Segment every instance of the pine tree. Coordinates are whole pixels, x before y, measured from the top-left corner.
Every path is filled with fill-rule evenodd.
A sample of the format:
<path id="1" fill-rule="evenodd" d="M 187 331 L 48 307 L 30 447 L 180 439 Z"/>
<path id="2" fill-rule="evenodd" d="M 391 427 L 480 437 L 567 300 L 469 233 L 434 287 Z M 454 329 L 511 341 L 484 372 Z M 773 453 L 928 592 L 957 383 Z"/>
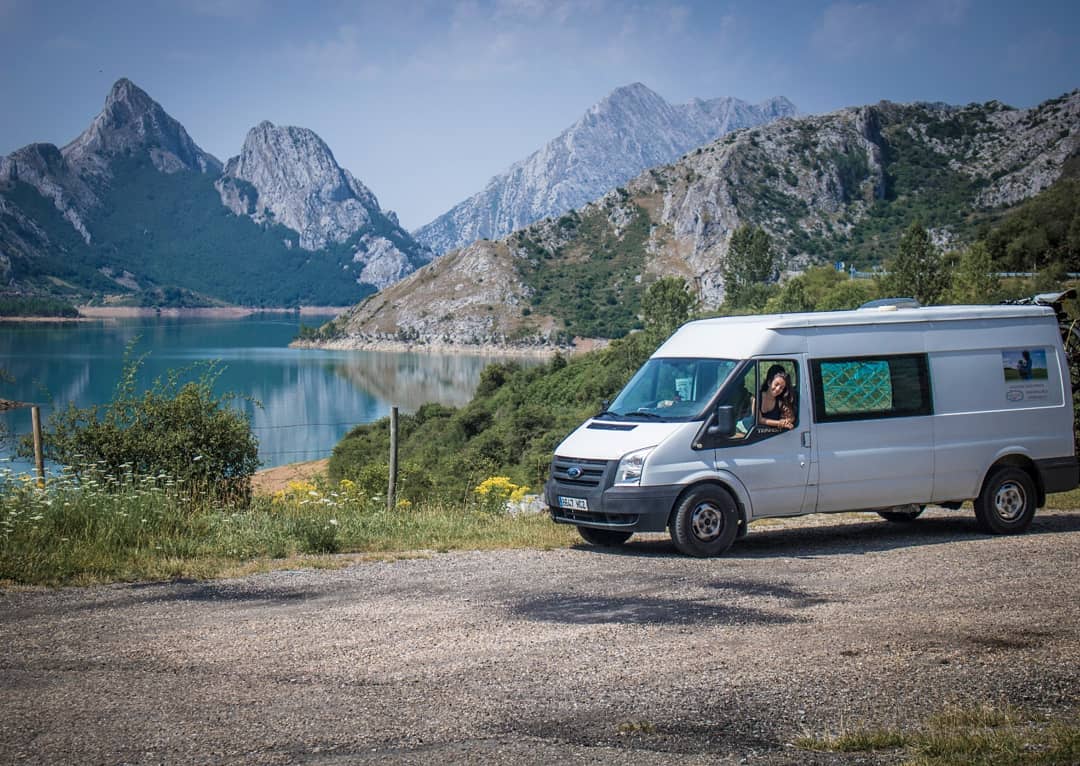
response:
<path id="1" fill-rule="evenodd" d="M 649 287 L 642 301 L 643 315 L 646 329 L 660 339 L 668 337 L 672 332 L 689 319 L 696 307 L 697 300 L 691 295 L 684 279 L 679 277 L 662 277 Z"/>
<path id="2" fill-rule="evenodd" d="M 930 239 L 928 231 L 918 222 L 913 222 L 900 239 L 897 255 L 886 266 L 888 273 L 882 280 L 882 292 L 889 297 L 913 297 L 923 305 L 934 305 L 944 298 L 949 287 L 950 278 L 941 255 Z"/>
<path id="3" fill-rule="evenodd" d="M 747 224 L 736 229 L 732 236 L 722 272 L 725 290 L 725 301 L 731 308 L 746 308 L 749 300 L 759 298 L 761 291 L 753 288 L 777 280 L 776 258 L 772 250 L 770 237 L 763 229 Z"/>
<path id="4" fill-rule="evenodd" d="M 961 253 L 956 269 L 952 277 L 952 285 L 949 295 L 951 302 L 958 304 L 983 304 L 997 302 L 1000 290 L 1000 280 L 997 275 L 989 250 L 983 242 L 977 242 Z"/>

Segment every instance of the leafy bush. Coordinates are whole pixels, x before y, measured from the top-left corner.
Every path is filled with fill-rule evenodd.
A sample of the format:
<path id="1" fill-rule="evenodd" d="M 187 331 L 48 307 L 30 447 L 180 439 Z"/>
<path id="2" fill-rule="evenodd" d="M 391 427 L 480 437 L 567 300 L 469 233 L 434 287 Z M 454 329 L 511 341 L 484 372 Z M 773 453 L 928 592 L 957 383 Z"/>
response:
<path id="1" fill-rule="evenodd" d="M 245 498 L 250 493 L 250 478 L 258 466 L 257 445 L 247 415 L 230 405 L 237 397 L 233 394 L 215 395 L 212 388 L 220 372 L 211 364 L 195 366 L 204 368 L 200 378 L 183 382 L 182 376 L 195 370 L 171 371 L 165 379 L 157 378 L 145 392 L 136 393 L 136 382 L 142 359 L 127 359 L 111 403 L 81 408 L 71 405 L 50 415 L 44 437 L 45 455 L 83 475 L 99 475 L 118 481 L 131 477 L 160 476 L 179 481 L 192 491 Z M 22 454 L 30 454 L 31 445 L 25 443 L 20 446 Z"/>

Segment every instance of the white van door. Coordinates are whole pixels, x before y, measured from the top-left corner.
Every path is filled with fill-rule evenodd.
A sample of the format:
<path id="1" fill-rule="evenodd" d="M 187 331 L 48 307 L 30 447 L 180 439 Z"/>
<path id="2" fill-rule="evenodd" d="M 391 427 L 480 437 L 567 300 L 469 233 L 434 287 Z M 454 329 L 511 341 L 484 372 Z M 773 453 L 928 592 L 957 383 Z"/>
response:
<path id="1" fill-rule="evenodd" d="M 816 503 L 816 488 L 811 481 L 813 465 L 809 390 L 805 384 L 805 360 L 795 357 L 757 359 L 745 369 L 739 381 L 734 381 L 724 403 L 734 406 L 737 423 L 735 436 L 724 441 L 714 452 L 716 469 L 735 475 L 749 493 L 751 518 L 796 515 L 813 511 Z M 793 428 L 777 425 L 785 421 L 786 409 L 766 411 L 762 406 L 763 393 L 778 369 L 785 373 L 792 396 Z"/>
<path id="2" fill-rule="evenodd" d="M 932 496 L 934 469 L 934 434 L 928 366 L 925 353 L 810 359 L 810 366 L 818 477 L 817 510 L 822 512 L 869 509 L 928 502 Z"/>

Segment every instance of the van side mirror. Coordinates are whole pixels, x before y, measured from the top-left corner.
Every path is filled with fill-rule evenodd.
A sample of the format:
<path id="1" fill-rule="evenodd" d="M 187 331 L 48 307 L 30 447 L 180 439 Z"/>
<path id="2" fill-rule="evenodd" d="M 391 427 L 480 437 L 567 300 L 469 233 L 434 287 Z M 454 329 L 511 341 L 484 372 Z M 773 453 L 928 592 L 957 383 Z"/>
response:
<path id="1" fill-rule="evenodd" d="M 710 436 L 727 438 L 732 436 L 735 431 L 735 424 L 734 407 L 730 405 L 721 405 L 716 408 L 713 420 L 713 424 L 708 427 L 706 433 Z"/>

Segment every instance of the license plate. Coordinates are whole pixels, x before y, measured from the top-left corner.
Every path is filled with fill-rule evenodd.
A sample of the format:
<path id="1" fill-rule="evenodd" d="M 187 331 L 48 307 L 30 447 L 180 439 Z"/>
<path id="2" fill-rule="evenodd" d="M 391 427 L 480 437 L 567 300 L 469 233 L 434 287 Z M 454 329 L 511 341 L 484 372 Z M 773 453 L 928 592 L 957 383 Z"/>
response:
<path id="1" fill-rule="evenodd" d="M 587 511 L 588 507 L 587 500 L 583 498 L 565 497 L 559 495 L 558 500 L 559 507 L 575 510 Z"/>

